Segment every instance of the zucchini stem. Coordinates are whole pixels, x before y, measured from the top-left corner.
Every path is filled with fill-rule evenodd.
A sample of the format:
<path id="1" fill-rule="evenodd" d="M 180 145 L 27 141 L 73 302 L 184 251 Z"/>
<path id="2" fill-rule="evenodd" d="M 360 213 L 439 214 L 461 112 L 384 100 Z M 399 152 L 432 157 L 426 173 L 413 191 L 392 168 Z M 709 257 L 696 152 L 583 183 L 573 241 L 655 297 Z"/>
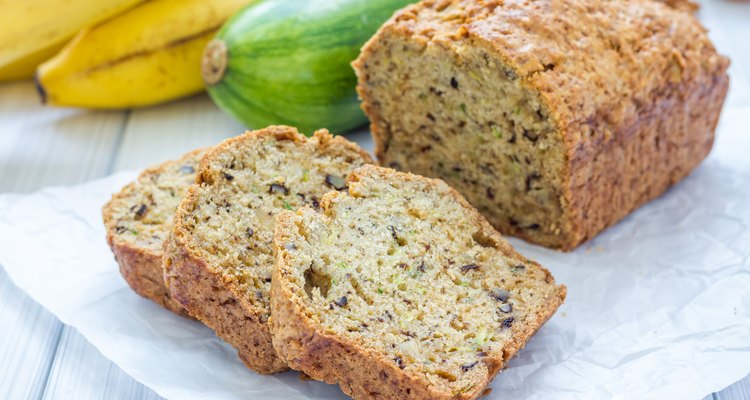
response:
<path id="1" fill-rule="evenodd" d="M 226 43 L 219 39 L 212 39 L 206 46 L 204 50 L 201 65 L 201 72 L 203 80 L 207 86 L 213 86 L 217 84 L 223 79 L 228 63 L 228 53 Z"/>

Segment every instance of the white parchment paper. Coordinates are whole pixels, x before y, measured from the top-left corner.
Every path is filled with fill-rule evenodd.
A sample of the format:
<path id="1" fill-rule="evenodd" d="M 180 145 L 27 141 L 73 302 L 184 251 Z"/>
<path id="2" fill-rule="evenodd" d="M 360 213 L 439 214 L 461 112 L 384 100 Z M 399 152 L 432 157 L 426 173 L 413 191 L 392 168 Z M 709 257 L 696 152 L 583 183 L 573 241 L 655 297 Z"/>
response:
<path id="1" fill-rule="evenodd" d="M 733 56 L 732 85 L 712 155 L 688 178 L 573 253 L 560 253 L 510 239 L 521 252 L 548 267 L 559 282 L 569 286 L 566 302 L 492 384 L 491 399 L 699 399 L 750 374 L 750 134 L 750 78 L 740 68 L 750 52 L 741 38 L 750 36 L 750 27 L 740 14 L 724 12 L 733 2 L 703 2 L 702 16 L 720 50 Z M 180 318 L 131 292 L 123 280 L 105 242 L 99 209 L 109 196 L 137 174 L 131 171 L 75 187 L 46 189 L 30 195 L 0 195 L 0 263 L 16 284 L 65 323 L 77 328 L 99 351 L 129 374 L 164 397 L 178 399 L 330 399 L 345 398 L 336 386 L 300 380 L 295 372 L 262 377 L 246 369 L 237 359 L 234 351 L 200 323 Z M 744 27 L 743 35 L 722 26 L 737 19 L 736 27 Z"/>

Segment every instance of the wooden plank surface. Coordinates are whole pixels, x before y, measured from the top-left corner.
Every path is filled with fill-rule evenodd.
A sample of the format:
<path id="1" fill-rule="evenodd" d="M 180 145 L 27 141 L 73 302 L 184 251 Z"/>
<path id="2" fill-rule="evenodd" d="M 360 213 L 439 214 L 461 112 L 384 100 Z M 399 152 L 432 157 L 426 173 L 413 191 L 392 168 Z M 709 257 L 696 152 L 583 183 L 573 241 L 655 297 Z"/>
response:
<path id="1" fill-rule="evenodd" d="M 750 399 L 750 375 L 744 379 L 731 386 L 720 392 L 713 395 L 714 400 L 737 400 L 741 399 L 745 400 Z"/>
<path id="2" fill-rule="evenodd" d="M 113 171 L 137 169 L 173 158 L 198 147 L 213 145 L 226 138 L 242 133 L 246 130 L 242 125 L 220 112 L 206 95 L 199 95 L 172 103 L 146 109 L 133 111 L 124 129 L 121 144 L 113 153 Z"/>
<path id="3" fill-rule="evenodd" d="M 63 326 L 54 316 L 13 285 L 4 270 L 0 270 L 0 319 L 4 327 L 0 331 L 0 370 L 0 397 L 7 399 L 38 399 L 42 395 L 49 370 L 53 361 L 55 352 Z"/>
<path id="4" fill-rule="evenodd" d="M 113 154 L 119 147 L 129 112 L 92 112 L 42 107 L 30 82 L 0 85 L 0 192 L 30 192 L 46 186 L 76 184 L 110 174 L 113 167 Z M 158 398 L 155 393 L 132 379 L 111 362 L 100 355 L 83 337 L 70 327 L 65 326 L 50 313 L 13 285 L 3 269 L 0 273 L 0 319 L 4 326 L 0 333 L 0 399 L 14 399 L 67 398 L 71 399 L 132 398 Z"/>
<path id="5" fill-rule="evenodd" d="M 45 186 L 75 184 L 106 175 L 111 168 L 111 155 L 118 145 L 122 127 L 127 114 L 123 112 L 91 112 L 79 110 L 44 107 L 40 104 L 33 86 L 29 81 L 0 85 L 0 133 L 2 140 L 0 147 L 0 192 L 29 192 Z"/>
<path id="6" fill-rule="evenodd" d="M 155 400 L 162 399 L 156 393 L 136 381 L 121 371 L 118 367 L 103 356 L 73 328 L 66 326 L 61 336 L 43 395 L 43 399 L 106 399 L 110 400 L 129 399 Z"/>

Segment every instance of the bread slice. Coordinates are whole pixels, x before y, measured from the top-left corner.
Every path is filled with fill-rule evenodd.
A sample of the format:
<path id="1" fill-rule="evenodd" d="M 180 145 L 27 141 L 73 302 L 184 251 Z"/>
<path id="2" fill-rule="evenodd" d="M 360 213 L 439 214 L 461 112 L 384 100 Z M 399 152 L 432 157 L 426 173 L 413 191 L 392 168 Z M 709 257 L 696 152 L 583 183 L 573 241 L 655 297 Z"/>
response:
<path id="1" fill-rule="evenodd" d="M 274 373 L 287 368 L 274 352 L 267 323 L 270 313 L 268 296 L 273 266 L 272 239 L 275 213 L 287 209 L 295 209 L 303 205 L 318 207 L 321 196 L 330 190 L 345 189 L 347 175 L 355 168 L 371 161 L 371 157 L 355 144 L 341 137 L 334 137 L 325 130 L 316 131 L 310 140 L 291 127 L 273 126 L 227 140 L 207 152 L 201 163 L 195 185 L 190 188 L 178 209 L 171 238 L 167 241 L 164 263 L 166 281 L 171 293 L 189 313 L 216 331 L 219 336 L 237 349 L 239 356 L 248 367 L 260 373 Z"/>
<path id="2" fill-rule="evenodd" d="M 102 212 L 107 241 L 118 263 L 122 276 L 135 292 L 182 316 L 187 316 L 186 312 L 170 295 L 164 283 L 162 265 L 163 243 L 172 227 L 173 214 L 187 189 L 195 180 L 197 166 L 205 149 L 200 149 L 188 153 L 176 160 L 168 161 L 145 170 L 135 180 L 113 196 L 111 200 L 103 206 Z"/>
<path id="3" fill-rule="evenodd" d="M 492 378 L 506 364 L 563 302 L 566 292 L 542 266 L 518 254 L 465 199 L 442 181 L 367 165 L 351 173 L 348 192 L 332 192 L 322 198 L 320 213 L 307 206 L 295 212 L 286 211 L 277 215 L 274 242 L 277 260 L 272 282 L 271 299 L 273 343 L 280 357 L 292 367 L 316 379 L 339 384 L 344 392 L 356 399 L 470 399 L 478 397 Z"/>
<path id="4" fill-rule="evenodd" d="M 358 77 L 358 92 L 371 123 L 376 155 L 382 165 L 442 179 L 465 196 L 500 232 L 550 247 L 569 251 L 598 234 L 688 175 L 709 153 L 729 82 L 727 70 L 730 61 L 717 53 L 705 30 L 692 15 L 650 0 L 571 0 L 493 1 L 454 0 L 450 1 L 421 1 L 400 11 L 371 38 L 353 64 Z"/>

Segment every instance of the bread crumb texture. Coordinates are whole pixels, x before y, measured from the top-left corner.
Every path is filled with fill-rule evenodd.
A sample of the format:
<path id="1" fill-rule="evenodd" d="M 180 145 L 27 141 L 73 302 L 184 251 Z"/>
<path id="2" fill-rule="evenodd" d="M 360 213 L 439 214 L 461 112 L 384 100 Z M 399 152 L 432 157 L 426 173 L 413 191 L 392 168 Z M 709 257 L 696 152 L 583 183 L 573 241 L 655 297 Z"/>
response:
<path id="1" fill-rule="evenodd" d="M 727 59 L 717 54 L 704 29 L 692 15 L 649 0 L 584 0 L 424 1 L 402 9 L 365 45 L 359 58 L 353 64 L 359 78 L 358 91 L 370 121 L 379 161 L 385 166 L 443 179 L 464 195 L 499 231 L 550 247 L 571 250 L 686 176 L 709 152 L 728 86 Z"/>
<path id="2" fill-rule="evenodd" d="M 230 139 L 208 151 L 201 163 L 195 185 L 189 189 L 176 214 L 174 230 L 168 244 L 164 262 L 165 278 L 172 294 L 190 313 L 216 331 L 218 335 L 238 349 L 239 357 L 251 368 L 264 374 L 287 369 L 272 349 L 267 323 L 270 313 L 268 296 L 274 260 L 272 245 L 274 217 L 281 210 L 295 210 L 304 205 L 317 209 L 321 196 L 328 191 L 346 189 L 346 177 L 355 168 L 371 161 L 368 155 L 357 146 L 342 137 L 334 137 L 325 130 L 318 131 L 309 139 L 290 127 L 274 126 Z"/>
<path id="3" fill-rule="evenodd" d="M 557 284 L 546 269 L 515 252 L 474 208 L 444 182 L 374 166 L 365 166 L 355 171 L 350 178 L 348 191 L 329 193 L 322 200 L 320 211 L 307 206 L 295 212 L 282 212 L 277 218 L 275 240 L 277 259 L 271 298 L 274 344 L 283 360 L 312 377 L 341 385 L 342 391 L 358 399 L 466 399 L 478 397 L 490 380 L 554 312 L 565 298 L 565 287 Z"/>
<path id="4" fill-rule="evenodd" d="M 162 246 L 172 227 L 174 214 L 180 201 L 190 185 L 194 183 L 197 166 L 204 152 L 203 148 L 186 154 L 176 160 L 168 161 L 143 171 L 134 182 L 127 185 L 104 206 L 102 212 L 108 242 L 120 267 L 121 274 L 135 292 L 181 315 L 186 315 L 185 311 L 170 295 L 164 284 L 162 268 Z"/>
<path id="5" fill-rule="evenodd" d="M 180 159 L 166 162 L 143 171 L 136 180 L 114 195 L 104 208 L 106 228 L 113 231 L 112 239 L 120 243 L 124 243 L 158 253 L 162 252 L 162 245 L 172 226 L 173 217 L 179 203 L 187 189 L 195 180 L 197 166 L 204 151 L 201 149 L 184 155 Z"/>

